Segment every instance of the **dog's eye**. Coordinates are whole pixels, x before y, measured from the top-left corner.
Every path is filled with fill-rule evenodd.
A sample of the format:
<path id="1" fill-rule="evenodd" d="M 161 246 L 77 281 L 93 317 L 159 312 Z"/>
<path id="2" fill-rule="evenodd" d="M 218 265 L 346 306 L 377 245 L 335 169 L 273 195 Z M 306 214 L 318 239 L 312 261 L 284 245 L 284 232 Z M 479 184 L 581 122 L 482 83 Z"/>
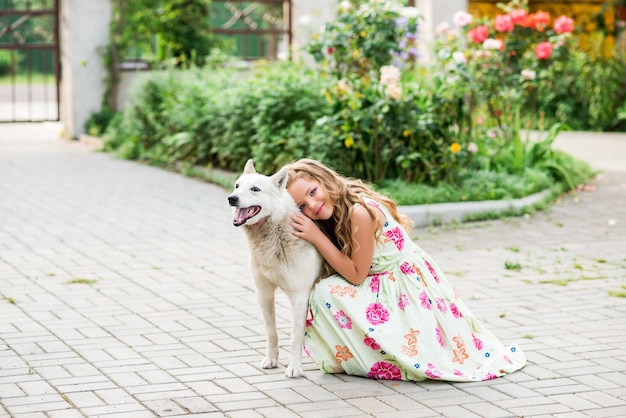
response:
<path id="1" fill-rule="evenodd" d="M 235 184 L 234 187 L 235 189 L 239 188 L 239 184 Z"/>
<path id="2" fill-rule="evenodd" d="M 259 192 L 261 191 L 260 188 L 259 188 L 255 186 L 256 187 L 252 187 L 251 190 L 251 191 L 255 192 Z"/>

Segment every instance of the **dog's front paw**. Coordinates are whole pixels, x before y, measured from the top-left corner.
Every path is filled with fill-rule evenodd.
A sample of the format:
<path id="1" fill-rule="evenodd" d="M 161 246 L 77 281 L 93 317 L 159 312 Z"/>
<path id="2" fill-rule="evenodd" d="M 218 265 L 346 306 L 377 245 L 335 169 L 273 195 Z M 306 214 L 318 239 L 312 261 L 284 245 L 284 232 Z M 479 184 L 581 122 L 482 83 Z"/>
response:
<path id="1" fill-rule="evenodd" d="M 304 376 L 303 368 L 299 367 L 294 367 L 290 365 L 286 368 L 285 372 L 285 376 L 288 378 L 296 378 Z"/>
<path id="2" fill-rule="evenodd" d="M 269 369 L 278 367 L 278 359 L 279 358 L 275 357 L 265 356 L 267 357 L 264 357 L 261 363 L 261 367 L 264 369 Z"/>

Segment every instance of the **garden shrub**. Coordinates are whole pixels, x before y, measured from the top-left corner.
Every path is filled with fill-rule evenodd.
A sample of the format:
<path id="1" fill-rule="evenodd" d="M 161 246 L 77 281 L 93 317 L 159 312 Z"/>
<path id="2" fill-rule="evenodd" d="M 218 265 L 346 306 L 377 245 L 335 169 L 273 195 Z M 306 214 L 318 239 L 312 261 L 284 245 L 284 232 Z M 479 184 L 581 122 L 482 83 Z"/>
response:
<path id="1" fill-rule="evenodd" d="M 289 63 L 279 66 L 260 66 L 249 71 L 215 70 L 208 71 L 196 69 L 187 71 L 173 70 L 152 75 L 137 85 L 133 101 L 119 118 L 114 121 L 105 135 L 107 150 L 117 150 L 123 158 L 138 158 L 157 164 L 172 164 L 177 161 L 191 164 L 210 164 L 238 172 L 253 154 L 258 171 L 270 172 L 299 156 L 310 155 L 323 159 L 325 146 L 314 141 L 325 141 L 313 133 L 316 120 L 324 114 L 326 102 L 321 94 L 320 78 L 304 67 Z"/>
<path id="2" fill-rule="evenodd" d="M 458 14 L 457 29 L 445 28 L 436 49 L 437 59 L 433 66 L 415 65 L 417 19 L 414 8 L 401 8 L 396 2 L 368 2 L 353 10 L 344 2 L 338 16 L 308 48 L 320 63 L 313 70 L 294 63 L 259 63 L 245 69 L 173 70 L 150 76 L 137 88 L 134 102 L 112 122 L 106 134 L 106 147 L 127 158 L 139 158 L 157 164 L 211 165 L 238 173 L 250 157 L 260 172 L 270 173 L 289 162 L 302 157 L 316 158 L 348 176 L 358 177 L 374 184 L 402 204 L 491 199 L 519 198 L 559 183 L 570 190 L 594 175 L 588 166 L 551 146 L 560 130 L 568 127 L 558 119 L 585 110 L 588 121 L 604 125 L 626 113 L 626 108 L 608 116 L 600 110 L 610 104 L 600 89 L 586 102 L 568 97 L 588 88 L 575 76 L 589 57 L 576 50 L 570 36 L 572 22 L 565 16 L 552 25 L 549 15 L 533 16 L 514 7 L 493 21 L 475 21 L 465 13 Z M 544 139 L 530 141 L 522 137 L 524 119 L 530 108 L 552 124 Z M 617 68 L 596 76 L 610 76 L 614 87 L 620 85 Z M 514 13 L 532 20 L 528 27 L 513 23 Z M 562 78 L 559 85 L 549 85 L 552 76 Z M 553 97 L 554 108 L 549 108 L 544 96 Z"/>

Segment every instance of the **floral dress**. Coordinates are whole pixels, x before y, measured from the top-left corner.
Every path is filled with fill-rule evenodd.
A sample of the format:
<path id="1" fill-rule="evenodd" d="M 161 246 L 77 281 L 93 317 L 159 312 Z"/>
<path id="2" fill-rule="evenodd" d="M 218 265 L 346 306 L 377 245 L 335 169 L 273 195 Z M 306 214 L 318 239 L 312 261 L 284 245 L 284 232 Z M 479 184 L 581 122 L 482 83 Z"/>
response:
<path id="1" fill-rule="evenodd" d="M 506 347 L 470 312 L 434 261 L 417 246 L 390 214 L 385 206 L 367 198 L 365 202 L 378 208 L 386 218 L 380 243 L 376 245 L 370 273 L 361 285 L 354 286 L 338 274 L 319 281 L 315 286 L 310 297 L 310 310 L 305 333 L 305 350 L 313 359 L 321 370 L 327 373 L 344 373 L 378 379 L 411 380 L 439 379 L 449 381 L 480 381 L 495 378 L 522 368 L 526 361 L 524 353 L 515 345 Z"/>

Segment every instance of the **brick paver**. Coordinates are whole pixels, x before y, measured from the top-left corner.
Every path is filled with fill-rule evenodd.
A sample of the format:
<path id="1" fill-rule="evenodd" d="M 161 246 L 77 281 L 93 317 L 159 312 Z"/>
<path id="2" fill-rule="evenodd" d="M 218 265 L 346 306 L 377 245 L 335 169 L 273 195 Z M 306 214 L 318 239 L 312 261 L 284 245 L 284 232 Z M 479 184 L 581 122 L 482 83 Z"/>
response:
<path id="1" fill-rule="evenodd" d="M 578 156 L 588 158 L 602 171 L 594 190 L 566 196 L 545 212 L 524 217 L 469 224 L 416 229 L 414 236 L 422 247 L 436 258 L 474 312 L 506 343 L 516 341 L 525 349 L 530 363 L 522 370 L 500 379 L 479 383 L 387 382 L 340 375 L 324 375 L 305 358 L 306 378 L 287 380 L 283 375 L 290 325 L 289 305 L 283 294 L 277 295 L 282 367 L 266 371 L 259 367 L 264 347 L 264 333 L 247 265 L 247 254 L 241 230 L 233 227 L 224 189 L 176 174 L 91 151 L 80 143 L 57 140 L 56 125 L 0 125 L 0 416 L 29 417 L 287 417 L 626 417 L 626 298 L 613 295 L 626 292 L 626 135 L 573 134 L 561 136 L 556 144 Z M 519 263 L 519 271 L 505 268 Z"/>

